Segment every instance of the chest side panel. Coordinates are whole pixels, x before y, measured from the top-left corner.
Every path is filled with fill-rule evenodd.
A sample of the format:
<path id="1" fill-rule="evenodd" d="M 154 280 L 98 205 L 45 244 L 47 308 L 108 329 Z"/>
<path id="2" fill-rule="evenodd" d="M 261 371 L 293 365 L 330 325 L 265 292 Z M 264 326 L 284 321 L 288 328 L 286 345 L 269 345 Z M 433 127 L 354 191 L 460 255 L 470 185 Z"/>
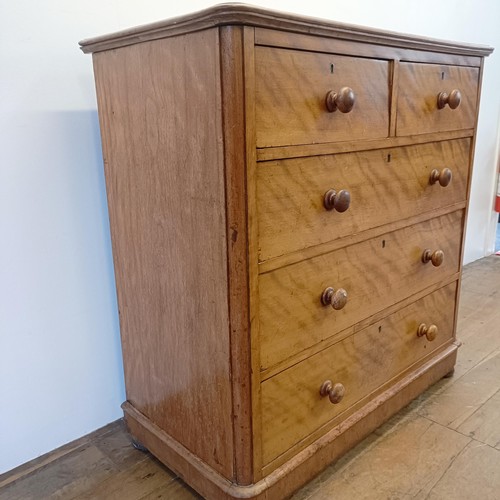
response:
<path id="1" fill-rule="evenodd" d="M 94 59 L 100 114 L 116 277 L 128 401 L 154 423 L 226 477 L 232 477 L 232 435 L 226 241 L 218 33 L 212 30 L 144 43 L 95 54 Z"/>

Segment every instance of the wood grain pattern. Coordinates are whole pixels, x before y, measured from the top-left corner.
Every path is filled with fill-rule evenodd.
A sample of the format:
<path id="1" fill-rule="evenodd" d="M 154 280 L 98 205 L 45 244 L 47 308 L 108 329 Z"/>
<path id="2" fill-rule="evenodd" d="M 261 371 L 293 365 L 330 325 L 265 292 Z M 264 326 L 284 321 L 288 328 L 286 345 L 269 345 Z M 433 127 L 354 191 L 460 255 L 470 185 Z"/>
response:
<path id="1" fill-rule="evenodd" d="M 4 473 L 0 474 L 0 492 L 9 491 L 8 485 L 17 482 L 22 482 L 26 478 L 37 474 L 38 470 L 51 468 L 53 464 L 67 459 L 73 452 L 81 450 L 91 443 L 95 443 L 107 438 L 111 434 L 117 431 L 121 426 L 120 421 L 115 421 L 99 429 L 76 440 L 66 444 L 52 451 L 19 466 Z M 24 483 L 23 487 L 25 492 L 30 487 Z"/>
<path id="2" fill-rule="evenodd" d="M 101 125 L 121 328 L 127 396 L 133 406 L 226 477 L 233 478 L 232 405 L 231 401 L 226 232 L 220 86 L 218 30 L 210 30 L 191 35 L 134 45 L 122 50 L 94 54 L 94 60 Z"/>
<path id="3" fill-rule="evenodd" d="M 110 425 L 119 429 L 95 440 L 90 435 L 83 438 L 102 451 L 118 467 L 102 477 L 102 455 L 81 453 L 74 461 L 74 454 L 56 453 L 60 458 L 51 464 L 45 455 L 39 459 L 46 464 L 40 476 L 30 465 L 14 482 L 9 473 L 1 477 L 7 486 L 0 486 L 0 499 L 10 500 L 17 497 L 24 499 L 39 496 L 41 490 L 56 492 L 57 497 L 73 497 L 76 492 L 79 496 L 93 493 L 98 498 L 101 484 L 112 484 L 121 479 L 121 488 L 117 487 L 114 493 L 121 499 L 126 499 L 130 490 L 130 479 L 135 483 L 145 483 L 147 492 L 150 480 L 154 482 L 157 474 L 163 476 L 164 484 L 159 488 L 145 494 L 141 499 L 173 498 L 178 499 L 198 499 L 198 495 L 179 479 L 171 480 L 172 472 L 165 468 L 159 469 L 155 459 L 130 447 L 129 437 L 123 430 L 122 422 L 118 421 Z M 351 444 L 339 434 L 339 429 L 335 427 L 298 455 L 296 459 L 270 473 L 267 479 L 249 487 L 233 487 L 239 491 L 231 496 L 220 493 L 214 498 L 257 498 L 261 500 L 272 498 L 285 498 L 305 482 L 307 477 L 313 477 L 322 468 L 326 458 L 330 461 L 344 453 Z M 440 378 L 439 371 L 442 365 L 452 366 L 454 346 L 437 355 L 437 362 L 427 363 L 416 372 L 398 382 L 368 405 L 374 410 L 366 415 L 359 411 L 342 425 L 351 439 L 359 440 L 372 430 L 382 416 L 397 411 L 397 405 L 403 405 L 432 382 Z M 130 478 L 137 470 L 137 464 L 148 461 L 150 468 L 145 470 L 146 474 L 135 478 Z M 189 479 L 199 483 L 209 480 L 194 468 L 193 477 Z M 71 486 L 59 491 L 61 480 L 70 482 Z M 81 472 L 86 466 L 89 478 L 82 482 Z M 81 448 L 81 443 L 70 443 L 71 448 Z M 205 484 L 203 490 L 206 498 L 210 498 L 207 493 L 208 488 Z M 124 454 L 130 459 L 123 462 Z M 16 476 L 21 471 L 13 471 Z"/>
<path id="4" fill-rule="evenodd" d="M 248 225 L 248 246 L 249 300 L 251 335 L 251 353 L 252 411 L 255 424 L 253 428 L 253 452 L 254 482 L 258 482 L 262 477 L 261 429 L 260 420 L 261 410 L 260 385 L 260 354 L 259 319 L 258 242 L 257 201 L 256 190 L 256 155 L 255 100 L 255 57 L 254 28 L 245 26 L 243 30 L 244 48 L 245 105 L 245 141 L 247 166 L 246 177 Z"/>
<path id="5" fill-rule="evenodd" d="M 397 98 L 399 90 L 399 61 L 395 59 L 390 61 L 390 69 L 389 73 L 390 77 L 390 94 L 389 123 L 390 127 L 389 132 L 389 137 L 392 138 L 396 136 L 396 127 L 397 105 Z"/>
<path id="6" fill-rule="evenodd" d="M 452 344 L 409 373 L 375 397 L 344 421 L 324 432 L 299 453 L 287 458 L 280 463 L 275 461 L 264 468 L 265 477 L 251 486 L 240 486 L 230 483 L 203 462 L 190 455 L 186 449 L 173 442 L 167 434 L 128 405 L 126 411 L 129 426 L 133 431 L 161 461 L 167 464 L 206 498 L 221 500 L 243 499 L 268 500 L 272 498 L 285 498 L 308 480 L 316 475 L 329 463 L 339 457 L 432 384 L 439 380 L 452 369 L 456 362 L 457 344 Z"/>
<path id="7" fill-rule="evenodd" d="M 437 209 L 465 200 L 469 166 L 469 139 L 435 143 L 424 145 L 330 156 L 325 156 L 259 163 L 258 172 L 259 226 L 260 262 L 282 255 L 340 238 L 425 212 L 431 213 Z M 351 199 L 350 208 L 342 213 L 324 210 L 323 196 L 330 189 L 350 191 Z M 428 184 L 431 169 L 451 168 L 454 179 L 447 188 Z"/>
<path id="8" fill-rule="evenodd" d="M 414 294 L 395 303 L 373 315 L 356 323 L 344 329 L 337 334 L 307 348 L 267 369 L 261 370 L 261 381 L 264 381 L 280 373 L 290 367 L 324 350 L 357 332 L 362 330 L 372 325 L 403 308 L 424 297 L 431 294 L 437 290 L 446 286 L 453 282 L 458 281 L 461 273 L 458 271 L 428 286 Z"/>
<path id="9" fill-rule="evenodd" d="M 164 469 L 159 462 L 142 461 L 125 471 L 115 475 L 101 482 L 89 491 L 84 494 L 77 495 L 78 500 L 101 500 L 118 499 L 127 500 L 138 499 L 142 500 L 159 489 L 175 482 L 174 475 L 169 471 Z"/>
<path id="10" fill-rule="evenodd" d="M 400 63 L 400 88 L 398 96 L 397 129 L 397 136 L 470 128 L 474 126 L 477 109 L 477 96 L 479 80 L 479 69 L 446 65 L 424 64 Z M 461 104 L 457 109 L 451 109 L 448 105 L 443 109 L 438 109 L 437 97 L 440 92 L 445 91 L 449 93 L 453 89 L 459 89 L 462 95 Z"/>
<path id="11" fill-rule="evenodd" d="M 406 408 L 388 425 L 380 429 L 348 457 L 298 493 L 297 499 L 308 497 L 315 490 L 314 497 L 330 498 L 340 493 L 350 499 L 353 491 L 361 491 L 369 496 L 379 495 L 385 498 L 388 491 L 402 495 L 414 495 L 417 490 L 421 490 L 421 479 L 435 469 L 434 452 L 443 453 L 453 459 L 457 450 L 443 450 L 449 443 L 448 439 L 436 438 L 436 432 L 426 433 L 422 441 L 422 426 L 414 427 L 416 412 L 422 415 L 425 408 L 433 409 L 427 418 L 438 417 L 440 421 L 456 414 L 456 408 L 460 408 L 460 414 L 478 410 L 457 429 L 474 440 L 475 444 L 486 443 L 494 446 L 499 440 L 499 398 L 487 396 L 500 387 L 500 378 L 495 376 L 500 365 L 491 354 L 499 348 L 500 342 L 493 326 L 498 323 L 500 311 L 495 307 L 495 298 L 500 288 L 500 260 L 493 255 L 465 267 L 462 298 L 459 313 L 458 336 L 466 342 L 460 351 L 460 361 L 453 379 L 441 383 L 442 391 L 429 390 L 419 402 Z M 168 468 L 158 468 L 158 462 L 152 456 L 135 450 L 130 444 L 130 439 L 120 420 L 0 476 L 0 498 L 8 500 L 19 497 L 25 499 L 39 496 L 41 490 L 47 492 L 59 492 L 61 482 L 74 485 L 64 489 L 65 498 L 79 492 L 78 497 L 109 498 L 109 487 L 113 485 L 112 498 L 136 500 L 139 487 L 141 500 L 162 498 L 193 499 L 201 498 L 179 478 L 172 480 Z M 311 472 L 307 464 L 318 466 L 322 463 L 315 458 L 326 453 L 329 461 L 344 452 L 346 444 L 353 445 L 338 434 L 339 430 L 348 427 L 351 440 L 360 434 L 351 432 L 353 419 L 357 419 L 359 431 L 364 430 L 371 420 L 367 417 L 359 418 L 360 413 L 342 422 L 337 429 L 327 430 L 327 435 L 336 434 L 333 446 L 322 448 L 324 434 L 299 455 L 310 457 L 301 464 L 291 460 L 270 474 L 269 481 L 274 481 L 279 473 L 280 482 L 274 482 L 270 494 L 282 498 Z M 81 452 L 91 444 L 98 449 L 113 463 L 110 473 L 102 477 L 102 454 Z M 395 464 L 395 458 L 404 461 L 380 483 L 380 474 L 387 474 L 387 464 Z M 439 425 L 439 433 L 461 435 L 449 429 L 456 429 L 457 424 L 455 419 L 446 429 Z M 423 456 L 408 456 L 406 445 L 417 446 Z M 462 475 L 469 481 L 470 464 L 463 462 Z M 161 475 L 164 484 L 150 492 L 150 487 Z M 394 397 L 403 384 L 398 382 L 389 389 Z M 87 475 L 96 477 L 82 483 L 81 472 L 86 469 Z M 484 487 L 480 473 L 475 483 L 478 488 Z M 472 395 L 473 409 L 463 404 Z M 440 497 L 448 498 L 447 491 L 439 488 Z M 376 397 L 372 406 L 375 410 L 380 397 Z M 137 465 L 147 463 L 151 466 L 142 468 Z M 401 469 L 407 472 L 403 479 L 400 473 Z M 381 407 L 384 413 L 388 407 L 387 403 Z M 431 422 L 421 416 L 416 420 Z M 286 475 L 283 470 L 297 472 Z M 487 484 L 481 491 L 489 492 Z M 418 385 L 420 390 L 423 386 L 421 380 Z M 374 463 L 376 474 L 372 477 Z M 145 473 L 138 475 L 139 468 Z M 497 480 L 500 475 L 495 471 Z"/>
<path id="12" fill-rule="evenodd" d="M 410 370 L 400 379 L 387 384 L 380 394 L 361 400 L 360 405 L 355 405 L 357 411 L 345 418 L 340 417 L 327 424 L 316 433 L 311 434 L 307 440 L 298 446 L 302 447 L 309 443 L 306 448 L 297 453 L 295 447 L 283 454 L 264 468 L 264 472 L 272 477 L 274 471 L 281 473 L 282 467 L 286 467 L 292 462 L 298 462 L 293 475 L 290 475 L 290 482 L 297 481 L 296 474 L 306 474 L 310 468 L 317 466 L 322 458 L 332 461 L 342 455 L 370 432 L 377 427 L 376 421 L 384 415 L 386 420 L 396 411 L 406 406 L 406 398 L 413 399 L 428 387 L 449 373 L 456 361 L 457 351 L 459 344 L 451 343 L 442 350 L 427 359 L 423 365 Z M 322 444 L 335 440 L 330 447 Z M 315 453 L 314 459 L 309 460 L 305 458 Z M 284 489 L 292 488 L 293 484 L 287 484 Z"/>
<path id="13" fill-rule="evenodd" d="M 264 147 L 341 141 L 351 139 L 370 139 L 387 137 L 389 132 L 389 86 L 388 63 L 384 61 L 314 53 L 257 46 L 255 50 L 257 147 Z M 343 87 L 349 87 L 354 90 L 355 100 L 354 109 L 350 113 L 330 112 L 326 109 L 325 98 L 330 90 L 337 92 Z"/>
<path id="14" fill-rule="evenodd" d="M 428 50 L 453 54 L 486 56 L 494 50 L 489 46 L 460 43 L 417 36 L 340 23 L 328 20 L 297 15 L 269 10 L 240 3 L 223 3 L 198 12 L 110 34 L 81 41 L 80 45 L 83 52 L 92 52 L 106 50 L 146 41 L 186 34 L 217 26 L 232 24 L 271 28 L 327 37 L 422 50 Z"/>
<path id="15" fill-rule="evenodd" d="M 347 410 L 358 401 L 452 338 L 454 328 L 454 302 L 457 282 L 443 288 L 369 327 L 273 377 L 262 384 L 263 459 L 267 464 L 331 419 Z M 328 399 L 320 396 L 320 385 L 328 379 L 345 387 L 345 397 L 337 404 L 332 404 Z M 418 325 L 424 321 L 438 325 L 440 335 L 431 343 L 417 336 Z"/>
<path id="16" fill-rule="evenodd" d="M 127 392 L 123 407 L 132 435 L 207 498 L 284 498 L 436 379 L 450 371 L 455 361 L 454 313 L 469 172 L 476 114 L 479 69 L 490 48 L 397 34 L 268 11 L 238 4 L 224 4 L 191 15 L 81 42 L 82 51 L 93 52 L 97 86 L 117 284 Z M 429 111 L 427 92 L 449 92 L 459 84 L 463 102 L 451 112 L 448 105 L 436 115 Z M 119 480 L 102 480 L 104 495 L 119 493 Z M 131 471 L 134 490 L 146 469 L 141 466 Z M 163 493 L 162 486 L 151 481 L 147 497 Z M 438 183 L 429 183 L 430 172 L 435 169 Z M 456 91 L 450 107 L 459 102 Z M 427 107 L 419 110 L 421 96 Z"/>
<path id="17" fill-rule="evenodd" d="M 259 263 L 259 271 L 261 274 L 311 258 L 331 252 L 372 238 L 376 238 L 386 233 L 396 231 L 404 227 L 414 225 L 429 219 L 429 214 L 424 212 L 406 219 L 401 219 L 385 225 L 368 229 L 360 233 L 354 233 L 339 239 L 331 240 L 326 243 L 310 247 Z M 437 209 L 433 212 L 433 217 L 439 217 L 465 208 L 467 201 L 463 201 Z"/>
<path id="18" fill-rule="evenodd" d="M 265 369 L 305 349 L 330 337 L 351 325 L 370 316 L 436 282 L 458 271 L 463 212 L 459 211 L 412 226 L 348 247 L 264 274 L 260 275 L 260 310 L 261 368 Z M 345 288 L 348 295 L 347 304 L 342 310 L 336 311 L 322 305 L 320 300 L 323 290 L 328 286 Z M 424 249 L 437 244 L 443 250 L 445 257 L 443 264 L 437 268 L 421 262 L 421 256 Z"/>
<path id="19" fill-rule="evenodd" d="M 235 479 L 238 484 L 251 484 L 254 480 L 253 445 L 253 431 L 254 427 L 252 403 L 253 399 L 252 394 L 253 386 L 251 378 L 252 368 L 250 314 L 249 303 L 249 279 L 247 209 L 247 194 L 242 187 L 246 185 L 246 164 L 245 111 L 241 104 L 245 101 L 244 54 L 243 27 L 220 27 L 220 34 L 223 124 L 224 136 L 224 154 L 227 210 L 226 215 L 228 269 L 232 393 L 233 415 Z"/>
<path id="20" fill-rule="evenodd" d="M 15 500 L 59 498 L 75 498 L 85 491 L 110 478 L 117 470 L 109 458 L 94 445 L 89 445 L 77 451 L 69 454 L 64 462 L 57 462 L 49 471 L 44 467 L 29 476 L 24 486 L 35 493 L 27 497 L 15 481 L 0 491 L 0 500 Z"/>
<path id="21" fill-rule="evenodd" d="M 463 130 L 440 132 L 432 134 L 426 134 L 398 137 L 389 137 L 384 139 L 347 141 L 343 141 L 336 143 L 307 144 L 292 146 L 261 148 L 257 150 L 257 160 L 262 161 L 325 155 L 332 154 L 339 154 L 358 151 L 363 151 L 392 148 L 404 146 L 451 140 L 462 138 L 471 138 L 474 134 L 474 129 L 467 129 Z M 395 128 L 395 121 L 391 126 Z"/>
<path id="22" fill-rule="evenodd" d="M 264 28 L 255 28 L 255 38 L 258 45 L 287 48 L 326 53 L 331 53 L 390 60 L 403 60 L 417 62 L 439 63 L 469 66 L 479 66 L 482 58 L 471 55 L 454 55 L 448 52 L 444 54 L 438 52 L 414 50 L 408 47 L 389 46 L 384 44 L 368 44 L 355 41 L 336 38 L 313 36 L 309 34 L 293 33 Z"/>

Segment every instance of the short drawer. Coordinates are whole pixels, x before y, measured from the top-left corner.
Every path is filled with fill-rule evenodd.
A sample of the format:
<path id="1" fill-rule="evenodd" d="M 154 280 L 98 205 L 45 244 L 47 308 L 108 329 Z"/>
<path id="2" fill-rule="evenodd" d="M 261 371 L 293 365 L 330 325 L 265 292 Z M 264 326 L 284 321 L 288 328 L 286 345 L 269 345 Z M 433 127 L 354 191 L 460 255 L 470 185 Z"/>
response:
<path id="1" fill-rule="evenodd" d="M 456 282 L 444 287 L 296 365 L 263 382 L 261 386 L 262 404 L 262 430 L 263 462 L 267 464 L 318 429 L 369 395 L 373 396 L 374 392 L 409 367 L 451 339 L 453 334 L 456 287 Z M 323 398 L 320 394 L 320 388 L 325 381 L 331 381 L 333 386 L 342 383 L 331 392 L 333 404 L 328 393 Z M 426 332 L 429 337 L 417 335 L 421 324 L 427 328 L 420 328 L 420 333 Z M 344 388 L 344 396 L 337 402 Z"/>
<path id="2" fill-rule="evenodd" d="M 401 229 L 381 236 L 260 275 L 259 280 L 259 305 L 261 360 L 261 368 L 264 370 L 312 346 L 410 296 L 425 288 L 446 278 L 459 270 L 460 253 L 463 219 L 463 210 L 452 213 Z M 321 302 L 322 293 L 330 287 L 335 290 L 344 289 L 347 294 L 346 304 L 336 303 L 337 310 Z M 444 257 L 440 265 L 436 266 L 431 262 L 423 263 L 422 256 L 426 249 L 431 250 L 431 254 L 439 250 L 443 252 Z M 343 299 L 338 293 L 336 298 Z"/>
<path id="3" fill-rule="evenodd" d="M 256 131 L 257 147 L 281 146 L 331 142 L 360 139 L 384 138 L 388 136 L 389 124 L 389 65 L 387 61 L 258 46 L 255 49 L 256 102 Z M 331 91 L 338 95 L 336 103 L 340 103 L 335 111 L 329 111 L 326 104 L 326 96 Z M 354 102 L 350 101 L 346 92 L 345 88 L 351 89 L 354 94 Z M 347 111 L 352 103 L 352 110 Z"/>
<path id="4" fill-rule="evenodd" d="M 405 63 L 400 63 L 399 70 L 399 76 L 397 114 L 397 123 L 396 128 L 398 136 L 429 133 L 473 128 L 475 124 L 477 105 L 479 78 L 479 69 L 474 67 L 464 67 L 433 64 Z M 443 98 L 441 104 L 445 106 L 441 108 L 437 100 L 441 94 Z M 456 92 L 460 93 L 459 99 Z"/>
<path id="5" fill-rule="evenodd" d="M 401 219 L 427 212 L 465 200 L 468 177 L 470 139 L 463 139 L 381 150 L 264 162 L 258 164 L 257 173 L 258 222 L 259 226 L 259 260 L 261 261 L 320 244 Z M 335 209 L 327 210 L 324 203 L 325 194 L 332 189 L 338 192 L 344 189 L 350 193 L 350 204 L 347 210 L 341 213 Z M 438 182 L 430 183 L 431 171 L 436 170 L 441 173 L 448 168 L 452 175 L 451 181 L 444 187 Z M 446 179 L 441 179 L 441 183 L 446 184 Z"/>

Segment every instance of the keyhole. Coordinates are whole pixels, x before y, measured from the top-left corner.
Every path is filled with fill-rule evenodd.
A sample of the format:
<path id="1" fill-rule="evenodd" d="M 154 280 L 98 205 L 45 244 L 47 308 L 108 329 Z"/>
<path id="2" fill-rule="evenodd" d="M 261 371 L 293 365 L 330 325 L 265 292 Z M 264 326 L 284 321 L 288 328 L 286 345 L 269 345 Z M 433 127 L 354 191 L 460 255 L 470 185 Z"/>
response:
<path id="1" fill-rule="evenodd" d="M 330 65 L 330 71 L 333 75 L 334 71 L 334 65 L 332 62 Z"/>
<path id="2" fill-rule="evenodd" d="M 445 74 L 445 72 L 442 72 L 441 76 L 442 80 L 444 80 Z"/>
<path id="3" fill-rule="evenodd" d="M 388 154 L 387 157 L 387 162 L 391 162 L 391 154 Z"/>
<path id="4" fill-rule="evenodd" d="M 378 328 L 378 332 L 380 333 L 382 329 L 382 328 L 380 325 Z"/>
<path id="5" fill-rule="evenodd" d="M 385 240 L 382 240 L 382 248 L 385 248 L 386 242 Z"/>

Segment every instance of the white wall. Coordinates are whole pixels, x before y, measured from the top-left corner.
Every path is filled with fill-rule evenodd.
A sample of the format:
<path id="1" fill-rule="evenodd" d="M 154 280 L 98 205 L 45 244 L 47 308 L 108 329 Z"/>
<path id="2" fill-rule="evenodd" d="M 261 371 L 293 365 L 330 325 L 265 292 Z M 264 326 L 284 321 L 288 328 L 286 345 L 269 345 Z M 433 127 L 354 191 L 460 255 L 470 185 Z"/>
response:
<path id="1" fill-rule="evenodd" d="M 175 5 L 163 0 L 88 0 L 79 3 L 62 0 L 0 1 L 0 243 L 0 473 L 85 434 L 121 416 L 120 404 L 124 397 L 117 311 L 91 58 L 79 51 L 77 43 L 80 39 L 206 7 L 211 2 L 189 0 Z M 398 31 L 493 45 L 500 51 L 500 3 L 496 0 L 433 1 L 423 0 L 416 2 L 361 0 L 354 2 L 328 1 L 254 1 L 273 8 Z M 477 259 L 492 251 L 493 233 L 492 196 L 499 111 L 500 53 L 495 53 L 486 64 L 465 261 Z"/>

